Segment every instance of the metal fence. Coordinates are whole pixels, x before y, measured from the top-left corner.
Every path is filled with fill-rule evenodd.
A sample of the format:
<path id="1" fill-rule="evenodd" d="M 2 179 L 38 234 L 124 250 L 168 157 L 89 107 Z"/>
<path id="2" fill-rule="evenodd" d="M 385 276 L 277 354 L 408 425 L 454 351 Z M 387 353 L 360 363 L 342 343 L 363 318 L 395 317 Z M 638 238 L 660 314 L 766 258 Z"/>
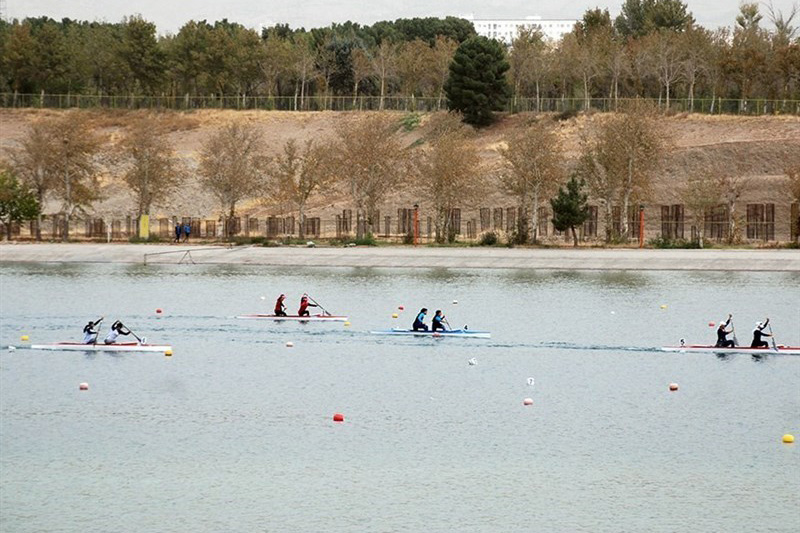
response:
<path id="1" fill-rule="evenodd" d="M 150 239 L 165 242 L 180 240 L 211 242 L 224 241 L 258 242 L 287 240 L 294 241 L 301 238 L 301 223 L 293 216 L 276 215 L 264 217 L 249 216 L 209 218 L 187 217 L 152 217 L 149 222 Z M 372 220 L 366 220 L 349 208 L 329 217 L 306 217 L 302 222 L 304 240 L 329 239 L 348 241 L 370 234 L 376 239 L 388 242 L 413 242 L 415 234 L 421 243 L 435 242 L 437 236 L 435 219 L 431 214 L 408 207 L 401 207 L 392 212 L 375 213 Z M 537 235 L 528 235 L 529 210 L 516 207 L 499 206 L 474 209 L 453 209 L 447 214 L 452 234 L 460 242 L 475 242 L 488 232 L 493 232 L 503 242 L 535 239 L 547 243 L 571 242 L 571 232 L 560 232 L 552 225 L 552 212 L 546 206 L 539 209 Z M 644 206 L 644 239 L 698 239 L 701 234 L 706 240 L 722 242 L 729 238 L 731 219 L 727 206 L 719 206 L 709 211 L 701 221 L 686 216 L 683 204 Z M 139 221 L 135 216 L 100 218 L 71 219 L 68 229 L 63 215 L 49 215 L 44 217 L 40 228 L 41 238 L 47 241 L 75 240 L 110 241 L 125 241 L 138 239 Z M 783 242 L 797 239 L 800 231 L 800 204 L 747 204 L 742 217 L 743 240 L 751 242 Z M 577 231 L 580 240 L 587 243 L 600 242 L 605 238 L 604 208 L 591 204 L 588 219 Z M 18 240 L 32 240 L 36 238 L 36 221 L 21 224 L 0 225 L 0 235 Z M 640 235 L 639 206 L 634 206 L 627 213 L 628 237 L 635 241 Z M 623 232 L 622 208 L 612 206 L 611 236 L 618 239 Z M 188 236 L 183 230 L 187 225 L 190 229 Z"/>
<path id="2" fill-rule="evenodd" d="M 447 109 L 447 99 L 436 97 L 392 96 L 327 96 L 323 95 L 305 96 L 254 96 L 242 95 L 224 96 L 156 95 L 46 94 L 0 93 L 0 108 L 33 108 L 66 109 L 76 108 L 139 109 L 158 109 L 183 111 L 206 109 L 303 111 L 375 111 L 380 110 L 414 112 L 426 112 Z M 770 115 L 778 114 L 800 115 L 800 100 L 696 98 L 692 99 L 671 99 L 668 107 L 663 99 L 644 99 L 669 112 L 693 112 L 709 114 Z M 604 111 L 614 111 L 633 99 L 591 98 L 511 98 L 505 108 L 505 112 L 552 112 L 565 113 L 589 110 Z"/>

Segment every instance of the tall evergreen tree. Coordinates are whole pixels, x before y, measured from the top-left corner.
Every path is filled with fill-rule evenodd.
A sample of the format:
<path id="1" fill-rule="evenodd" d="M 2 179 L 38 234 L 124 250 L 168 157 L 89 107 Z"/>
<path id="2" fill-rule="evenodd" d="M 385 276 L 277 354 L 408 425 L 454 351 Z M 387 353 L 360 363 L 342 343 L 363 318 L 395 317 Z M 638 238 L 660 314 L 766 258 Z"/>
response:
<path id="1" fill-rule="evenodd" d="M 474 37 L 464 42 L 457 48 L 450 66 L 450 75 L 445 87 L 449 108 L 463 113 L 465 122 L 478 126 L 489 125 L 494 119 L 493 112 L 503 109 L 510 94 L 510 90 L 505 74 L 509 67 L 504 49 L 498 41 L 484 37 Z"/>
<path id="2" fill-rule="evenodd" d="M 560 186 L 557 196 L 550 201 L 554 216 L 552 220 L 555 229 L 559 231 L 571 230 L 573 237 L 574 247 L 578 246 L 576 227 L 581 225 L 589 218 L 588 198 L 588 194 L 584 193 L 583 189 L 585 182 L 572 176 L 566 185 L 566 190 Z"/>

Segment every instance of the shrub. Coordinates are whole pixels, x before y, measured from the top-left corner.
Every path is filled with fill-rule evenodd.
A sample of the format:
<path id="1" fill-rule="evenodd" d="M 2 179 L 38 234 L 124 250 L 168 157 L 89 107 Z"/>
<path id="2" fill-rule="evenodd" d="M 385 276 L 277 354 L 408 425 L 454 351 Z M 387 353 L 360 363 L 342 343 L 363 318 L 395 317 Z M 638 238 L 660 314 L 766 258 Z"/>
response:
<path id="1" fill-rule="evenodd" d="M 697 241 L 692 241 L 684 239 L 670 239 L 659 236 L 648 241 L 648 245 L 657 249 L 699 249 L 701 244 Z"/>
<path id="2" fill-rule="evenodd" d="M 493 231 L 489 231 L 482 234 L 479 241 L 479 245 L 484 246 L 496 246 L 499 240 L 497 233 Z"/>

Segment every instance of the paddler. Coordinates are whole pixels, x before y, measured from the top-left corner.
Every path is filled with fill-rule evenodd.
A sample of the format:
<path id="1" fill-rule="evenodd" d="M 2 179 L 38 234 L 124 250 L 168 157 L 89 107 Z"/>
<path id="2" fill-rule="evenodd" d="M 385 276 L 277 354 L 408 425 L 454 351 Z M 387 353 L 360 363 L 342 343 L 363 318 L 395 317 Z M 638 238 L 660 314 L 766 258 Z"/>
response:
<path id="1" fill-rule="evenodd" d="M 439 330 L 443 331 L 447 331 L 447 328 L 445 326 L 445 316 L 443 315 L 441 310 L 436 310 L 433 318 L 432 319 L 432 331 L 436 331 Z"/>
<path id="2" fill-rule="evenodd" d="M 763 331 L 767 327 L 769 323 L 769 318 L 766 318 L 764 322 L 757 322 L 753 331 L 753 340 L 751 344 L 751 348 L 769 348 L 769 342 L 762 340 L 762 337 L 771 337 L 772 335 Z"/>
<path id="3" fill-rule="evenodd" d="M 424 322 L 427 312 L 427 308 L 422 308 L 418 314 L 415 319 L 412 327 L 413 331 L 428 331 L 428 326 Z"/>
<path id="4" fill-rule="evenodd" d="M 131 334 L 131 331 L 122 324 L 121 322 L 117 320 L 113 323 L 109 332 L 104 340 L 104 344 L 114 344 L 119 335 L 127 336 Z"/>
<path id="5" fill-rule="evenodd" d="M 82 343 L 85 344 L 92 344 L 96 343 L 98 332 L 95 328 L 101 323 L 104 317 L 100 317 L 97 321 L 89 321 L 87 325 L 83 329 L 84 337 Z"/>
<path id="6" fill-rule="evenodd" d="M 727 339 L 727 335 L 733 332 L 726 329 L 730 323 L 732 316 L 730 313 L 725 321 L 720 321 L 718 326 L 717 333 L 717 341 L 714 347 L 719 347 L 730 348 L 735 347 L 735 341 Z"/>
<path id="7" fill-rule="evenodd" d="M 301 298 L 300 305 L 298 312 L 298 316 L 309 316 L 310 314 L 307 307 L 318 307 L 317 303 L 310 303 L 308 297 L 305 293 Z"/>
<path id="8" fill-rule="evenodd" d="M 286 308 L 283 302 L 286 298 L 285 294 L 281 294 L 278 298 L 275 305 L 274 312 L 274 316 L 286 316 Z"/>

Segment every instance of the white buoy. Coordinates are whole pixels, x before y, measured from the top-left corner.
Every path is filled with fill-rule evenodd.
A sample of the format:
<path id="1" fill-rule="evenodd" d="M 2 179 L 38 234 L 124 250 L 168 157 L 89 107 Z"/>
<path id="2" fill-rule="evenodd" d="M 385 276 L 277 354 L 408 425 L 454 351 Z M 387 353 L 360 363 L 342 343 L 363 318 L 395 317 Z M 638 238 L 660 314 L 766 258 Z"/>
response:
<path id="1" fill-rule="evenodd" d="M 533 399 L 531 398 L 526 398 L 522 401 L 525 406 L 529 406 L 533 405 Z"/>
<path id="2" fill-rule="evenodd" d="M 262 300 L 266 300 L 266 296 L 263 296 L 263 295 L 259 298 Z"/>
<path id="3" fill-rule="evenodd" d="M 530 386 L 534 386 L 535 381 L 533 377 L 529 377 L 527 380 L 527 384 Z"/>
<path id="4" fill-rule="evenodd" d="M 468 362 L 470 366 L 473 366 L 477 364 L 477 360 L 474 358 L 470 358 Z"/>
<path id="5" fill-rule="evenodd" d="M 452 304 L 455 305 L 457 305 L 458 304 L 458 300 L 453 300 Z"/>
<path id="6" fill-rule="evenodd" d="M 287 342 L 286 343 L 286 347 L 290 348 L 294 346 L 293 342 L 289 341 Z"/>
<path id="7" fill-rule="evenodd" d="M 12 352 L 16 351 L 16 347 L 12 345 L 9 345 L 8 347 L 8 351 L 11 352 Z"/>

